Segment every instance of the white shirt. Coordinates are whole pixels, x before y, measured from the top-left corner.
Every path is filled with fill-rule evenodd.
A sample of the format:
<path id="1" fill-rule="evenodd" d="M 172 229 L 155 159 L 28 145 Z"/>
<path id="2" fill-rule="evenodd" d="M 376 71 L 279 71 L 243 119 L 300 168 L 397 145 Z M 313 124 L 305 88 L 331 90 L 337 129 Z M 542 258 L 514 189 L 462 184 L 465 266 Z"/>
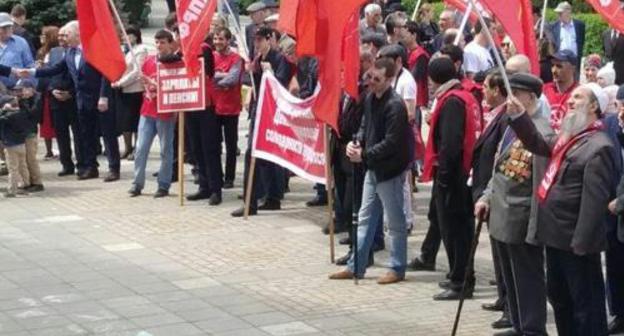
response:
<path id="1" fill-rule="evenodd" d="M 573 21 L 569 21 L 571 22 L 567 23 L 560 22 L 560 43 L 559 50 L 568 50 L 572 51 L 576 55 L 578 55 L 577 37 Z"/>
<path id="2" fill-rule="evenodd" d="M 492 68 L 495 64 L 492 59 L 492 57 L 488 49 L 485 48 L 479 44 L 475 41 L 471 41 L 464 49 L 464 61 L 463 68 L 465 73 L 471 73 L 475 74 L 481 72 L 486 71 Z"/>
<path id="3" fill-rule="evenodd" d="M 409 70 L 402 68 L 400 73 L 398 77 L 394 79 L 393 87 L 398 94 L 405 100 L 416 100 L 417 94 L 417 84 Z"/>

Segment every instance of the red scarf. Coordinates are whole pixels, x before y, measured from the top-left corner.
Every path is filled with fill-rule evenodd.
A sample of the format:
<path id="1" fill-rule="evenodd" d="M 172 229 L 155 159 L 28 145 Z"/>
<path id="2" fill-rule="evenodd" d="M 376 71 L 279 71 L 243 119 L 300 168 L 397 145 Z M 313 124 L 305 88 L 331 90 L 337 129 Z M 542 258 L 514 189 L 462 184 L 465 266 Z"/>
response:
<path id="1" fill-rule="evenodd" d="M 590 136 L 600 130 L 603 126 L 601 121 L 597 120 L 589 126 L 583 131 L 573 137 L 566 142 L 560 137 L 553 150 L 551 159 L 548 165 L 548 167 L 538 188 L 537 196 L 540 202 L 544 202 L 546 199 L 551 188 L 554 184 L 565 155 L 576 143 L 582 139 Z"/>
<path id="2" fill-rule="evenodd" d="M 476 138 L 476 133 L 477 129 L 476 120 L 474 109 L 477 104 L 476 100 L 472 94 L 462 89 L 451 89 L 443 94 L 439 97 L 431 117 L 430 126 L 430 130 L 426 147 L 423 174 L 421 180 L 424 182 L 432 181 L 435 167 L 438 165 L 438 154 L 437 149 L 434 144 L 434 138 L 437 122 L 442 108 L 448 99 L 453 96 L 458 98 L 464 102 L 465 126 L 464 130 L 463 153 L 463 159 L 462 166 L 466 174 L 470 173 L 472 162 L 472 154 Z"/>

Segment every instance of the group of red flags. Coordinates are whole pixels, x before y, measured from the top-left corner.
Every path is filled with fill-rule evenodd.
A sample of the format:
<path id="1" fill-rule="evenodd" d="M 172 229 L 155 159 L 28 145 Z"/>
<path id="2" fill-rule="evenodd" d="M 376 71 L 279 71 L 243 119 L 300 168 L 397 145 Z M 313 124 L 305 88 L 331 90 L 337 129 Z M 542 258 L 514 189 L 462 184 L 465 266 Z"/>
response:
<path id="1" fill-rule="evenodd" d="M 314 109 L 316 118 L 336 129 L 337 125 L 339 100 L 343 89 L 352 97 L 358 97 L 359 59 L 359 22 L 360 8 L 367 0 L 282 0 L 280 6 L 280 18 L 278 27 L 295 38 L 297 42 L 296 53 L 300 56 L 308 55 L 316 57 L 319 62 L 319 82 L 321 91 Z M 112 81 L 119 79 L 126 69 L 124 56 L 119 47 L 120 43 L 109 5 L 108 0 L 77 0 L 77 13 L 80 24 L 81 39 L 83 51 L 88 62 L 96 68 L 107 78 Z M 531 0 L 475 0 L 477 6 L 487 11 L 500 22 L 514 44 L 518 52 L 527 55 L 532 62 L 532 69 L 535 74 L 539 71 L 536 42 L 533 24 Z M 191 56 L 201 54 L 201 46 L 209 29 L 216 6 L 217 0 L 194 1 L 190 0 L 178 0 L 178 18 L 180 26 L 181 44 L 187 67 L 190 73 L 196 72 L 198 66 L 197 57 Z M 624 13 L 618 0 L 587 0 L 602 17 L 615 29 L 624 33 Z M 445 2 L 461 11 L 466 11 L 468 0 L 445 0 Z"/>

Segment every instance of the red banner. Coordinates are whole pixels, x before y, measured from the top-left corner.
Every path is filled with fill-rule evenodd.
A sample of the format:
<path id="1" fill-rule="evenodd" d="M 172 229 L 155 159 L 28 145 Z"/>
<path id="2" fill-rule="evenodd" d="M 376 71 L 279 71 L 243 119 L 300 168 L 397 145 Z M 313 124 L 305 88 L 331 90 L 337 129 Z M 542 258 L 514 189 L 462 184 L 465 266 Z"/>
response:
<path id="1" fill-rule="evenodd" d="M 617 0 L 586 0 L 602 17 L 611 27 L 615 29 L 622 34 L 624 34 L 624 11 L 621 2 Z"/>
<path id="2" fill-rule="evenodd" d="M 265 73 L 262 79 L 259 96 L 258 107 L 255 118 L 254 135 L 252 149 L 252 156 L 270 161 L 288 169 L 299 176 L 316 183 L 326 184 L 323 124 L 315 119 L 312 108 L 319 94 L 320 88 L 318 86 L 314 95 L 304 100 L 292 96 L 277 80 L 271 73 Z"/>
<path id="3" fill-rule="evenodd" d="M 203 57 L 199 59 L 199 73 L 193 76 L 189 74 L 183 62 L 169 63 L 157 63 L 157 100 L 158 113 L 182 112 L 187 111 L 205 110 L 206 104 L 205 87 L 204 64 Z"/>
<path id="4" fill-rule="evenodd" d="M 177 19 L 184 61 L 191 74 L 196 74 L 199 70 L 199 63 L 198 58 L 202 51 L 201 46 L 205 39 L 210 27 L 217 3 L 217 0 L 176 0 L 177 4 Z"/>

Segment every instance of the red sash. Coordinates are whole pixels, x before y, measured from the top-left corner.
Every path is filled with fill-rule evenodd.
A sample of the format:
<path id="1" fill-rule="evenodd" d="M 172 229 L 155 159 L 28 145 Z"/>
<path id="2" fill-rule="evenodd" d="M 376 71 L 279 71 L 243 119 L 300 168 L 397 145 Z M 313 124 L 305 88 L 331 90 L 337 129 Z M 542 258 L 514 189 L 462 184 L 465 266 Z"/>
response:
<path id="1" fill-rule="evenodd" d="M 582 139 L 592 135 L 596 132 L 603 128 L 602 121 L 596 121 L 583 131 L 573 137 L 565 143 L 560 137 L 553 150 L 551 159 L 543 178 L 538 188 L 537 195 L 539 201 L 541 202 L 545 201 L 552 186 L 556 182 L 556 178 L 564 158 L 569 149 Z"/>
<path id="2" fill-rule="evenodd" d="M 423 174 L 421 180 L 424 182 L 432 181 L 435 167 L 438 165 L 438 153 L 434 143 L 434 138 L 437 122 L 442 108 L 448 99 L 453 96 L 458 98 L 464 102 L 465 123 L 463 147 L 463 159 L 462 166 L 465 173 L 469 173 L 471 169 L 473 148 L 476 141 L 478 128 L 477 121 L 474 110 L 477 103 L 473 95 L 466 91 L 461 89 L 452 89 L 440 96 L 431 117 L 429 134 L 425 152 L 425 160 L 423 170 Z"/>

